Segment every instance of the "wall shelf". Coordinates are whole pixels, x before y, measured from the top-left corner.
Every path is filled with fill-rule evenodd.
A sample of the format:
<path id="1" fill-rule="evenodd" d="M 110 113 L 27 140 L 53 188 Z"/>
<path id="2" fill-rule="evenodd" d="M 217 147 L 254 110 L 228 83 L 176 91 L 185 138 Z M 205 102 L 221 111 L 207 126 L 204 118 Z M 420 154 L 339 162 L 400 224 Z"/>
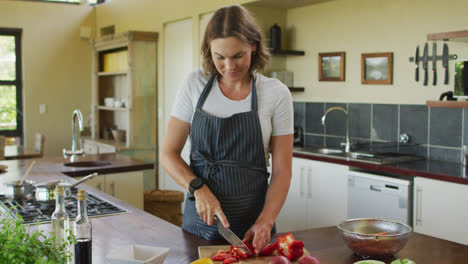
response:
<path id="1" fill-rule="evenodd" d="M 117 111 L 129 111 L 129 108 L 123 107 L 112 107 L 97 105 L 97 109 L 100 110 Z"/>
<path id="2" fill-rule="evenodd" d="M 127 71 L 122 71 L 120 72 L 98 72 L 97 75 L 100 76 L 111 76 L 122 75 L 126 75 L 127 73 Z"/>
<path id="3" fill-rule="evenodd" d="M 464 30 L 460 31 L 445 32 L 437 33 L 433 33 L 427 34 L 427 40 L 431 41 L 442 40 L 446 40 L 444 41 L 450 40 L 457 41 L 468 42 L 468 30 Z"/>
<path id="4" fill-rule="evenodd" d="M 304 92 L 305 90 L 305 88 L 303 87 L 288 87 L 291 92 Z"/>
<path id="5" fill-rule="evenodd" d="M 437 107 L 454 108 L 468 108 L 468 101 L 426 101 L 426 106 L 431 107 Z"/>
<path id="6" fill-rule="evenodd" d="M 304 51 L 292 50 L 270 50 L 273 55 L 296 55 L 301 56 L 305 55 L 305 53 Z"/>

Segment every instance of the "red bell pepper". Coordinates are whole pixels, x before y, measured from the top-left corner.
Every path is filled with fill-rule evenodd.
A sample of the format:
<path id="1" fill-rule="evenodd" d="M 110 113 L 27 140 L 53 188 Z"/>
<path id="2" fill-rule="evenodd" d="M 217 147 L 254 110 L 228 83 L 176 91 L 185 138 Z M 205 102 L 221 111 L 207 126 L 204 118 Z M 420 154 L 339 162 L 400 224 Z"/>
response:
<path id="1" fill-rule="evenodd" d="M 244 242 L 244 243 L 249 249 L 252 254 L 250 255 L 254 255 L 255 254 L 254 251 L 255 253 L 253 245 L 249 242 Z"/>
<path id="2" fill-rule="evenodd" d="M 268 256 L 273 254 L 276 249 L 277 251 L 278 243 L 279 242 L 275 242 L 275 243 L 270 244 L 263 248 L 259 253 L 260 255 L 264 256 Z"/>
<path id="3" fill-rule="evenodd" d="M 304 243 L 303 242 L 299 240 L 295 240 L 292 234 L 288 232 L 288 233 L 283 236 L 279 236 L 277 244 L 278 242 L 277 250 L 278 254 L 284 256 L 290 260 L 295 260 L 300 258 L 303 254 Z"/>
<path id="4" fill-rule="evenodd" d="M 226 258 L 223 260 L 223 264 L 230 264 L 236 262 L 237 262 L 237 258 L 233 257 L 228 257 L 230 258 Z"/>

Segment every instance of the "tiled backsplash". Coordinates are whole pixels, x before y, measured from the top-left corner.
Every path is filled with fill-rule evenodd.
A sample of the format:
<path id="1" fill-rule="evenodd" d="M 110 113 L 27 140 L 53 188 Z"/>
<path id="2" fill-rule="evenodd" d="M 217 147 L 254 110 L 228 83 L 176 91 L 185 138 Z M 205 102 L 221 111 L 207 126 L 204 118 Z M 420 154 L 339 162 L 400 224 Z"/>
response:
<path id="1" fill-rule="evenodd" d="M 403 152 L 408 152 L 424 156 L 430 159 L 450 161 L 459 163 L 461 161 L 462 145 L 468 145 L 468 131 L 463 127 L 468 126 L 468 109 L 427 107 L 423 105 L 370 104 L 350 103 L 294 102 L 294 112 L 295 126 L 303 128 L 305 145 L 336 147 L 340 146 L 340 143 L 345 141 L 346 129 L 345 114 L 339 110 L 328 113 L 325 126 L 320 121 L 327 108 L 339 106 L 347 110 L 349 115 L 351 142 L 358 142 L 363 146 L 372 146 L 376 148 L 380 146 L 396 148 Z M 399 143 L 399 135 L 404 133 L 410 136 L 410 144 Z"/>

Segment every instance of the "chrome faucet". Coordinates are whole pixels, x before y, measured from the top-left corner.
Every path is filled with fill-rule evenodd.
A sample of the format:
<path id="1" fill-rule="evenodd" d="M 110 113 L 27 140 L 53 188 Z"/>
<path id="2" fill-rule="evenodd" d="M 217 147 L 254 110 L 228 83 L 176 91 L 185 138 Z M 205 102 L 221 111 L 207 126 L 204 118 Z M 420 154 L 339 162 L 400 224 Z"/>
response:
<path id="1" fill-rule="evenodd" d="M 79 131 L 83 131 L 83 119 L 82 114 L 80 110 L 76 109 L 73 113 L 72 120 L 72 149 L 67 151 L 66 149 L 63 149 L 63 153 L 64 157 L 71 156 L 72 156 L 72 160 L 73 159 L 75 155 L 84 155 L 84 152 L 82 148 L 78 149 L 78 144 L 76 126 L 76 118 L 78 118 L 78 121 Z M 80 146 L 81 147 L 81 143 Z"/>
<path id="2" fill-rule="evenodd" d="M 342 111 L 345 115 L 346 123 L 346 143 L 344 144 L 345 146 L 345 152 L 349 152 L 351 151 L 351 147 L 349 135 L 349 124 L 348 113 L 344 108 L 340 107 L 332 107 L 328 109 L 327 109 L 321 119 L 323 127 L 325 124 L 326 117 L 328 113 L 334 110 Z"/>

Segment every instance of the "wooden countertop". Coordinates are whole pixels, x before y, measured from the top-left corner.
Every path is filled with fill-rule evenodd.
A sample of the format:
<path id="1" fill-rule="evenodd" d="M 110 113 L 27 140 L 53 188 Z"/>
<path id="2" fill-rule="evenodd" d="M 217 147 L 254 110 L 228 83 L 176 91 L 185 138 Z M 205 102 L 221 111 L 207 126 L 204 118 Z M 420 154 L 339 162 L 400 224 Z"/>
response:
<path id="1" fill-rule="evenodd" d="M 139 244 L 171 248 L 164 264 L 178 264 L 189 263 L 198 258 L 198 247 L 208 245 L 226 245 L 225 241 L 207 241 L 184 231 L 172 224 L 136 208 L 126 204 L 111 196 L 86 185 L 80 185 L 80 187 L 105 200 L 126 209 L 127 213 L 111 216 L 91 218 L 93 229 L 93 263 L 106 263 L 105 257 L 110 251 L 125 247 L 131 244 Z M 409 258 L 419 263 L 437 263 L 451 264 L 468 263 L 468 246 L 416 233 L 412 233 L 408 243 L 395 257 L 400 258 Z M 304 241 L 306 247 L 311 254 L 315 256 L 324 264 L 350 264 L 361 259 L 351 252 L 344 244 L 340 238 L 336 226 L 293 232 L 296 239 Z M 36 159 L 36 164 L 31 171 L 28 179 L 38 182 L 63 179 L 75 182 L 73 178 L 66 176 L 62 172 L 70 172 L 68 168 L 63 167 L 64 158 Z M 119 154 L 102 154 L 86 156 L 81 160 L 107 160 L 112 162 L 115 170 L 128 169 L 132 166 L 150 166 L 146 163 L 133 161 L 127 157 Z M 23 174 L 32 160 L 19 160 L 15 161 L 0 161 L 0 164 L 8 166 L 7 172 L 0 173 L 0 183 L 21 178 Z M 42 224 L 37 226 L 33 225 L 29 228 L 43 230 L 47 233 L 51 231 L 51 224 Z M 75 169 L 72 174 L 89 173 L 84 170 Z M 4 193 L 3 184 L 1 184 L 0 193 Z M 395 258 L 384 260 L 388 264 Z M 112 170 L 107 167 L 102 170 Z M 104 173 L 99 168 L 95 170 Z"/>
<path id="2" fill-rule="evenodd" d="M 387 173 L 402 175 L 413 177 L 422 177 L 445 181 L 464 184 L 468 184 L 468 179 L 467 168 L 461 164 L 457 163 L 434 160 L 423 160 L 409 161 L 397 163 L 380 165 L 357 161 L 358 160 L 347 160 L 336 158 L 332 156 L 317 155 L 313 153 L 307 154 L 294 152 L 292 157 L 335 163 L 376 172 Z"/>

